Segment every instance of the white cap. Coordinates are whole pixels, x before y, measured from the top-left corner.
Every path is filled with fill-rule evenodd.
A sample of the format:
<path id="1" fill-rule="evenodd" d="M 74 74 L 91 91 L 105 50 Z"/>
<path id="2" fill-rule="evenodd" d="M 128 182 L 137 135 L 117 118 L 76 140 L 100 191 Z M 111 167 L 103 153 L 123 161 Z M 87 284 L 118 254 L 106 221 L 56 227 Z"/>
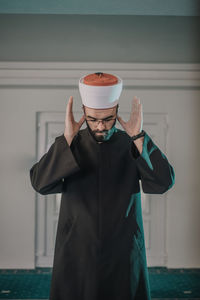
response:
<path id="1" fill-rule="evenodd" d="M 81 77 L 79 81 L 79 89 L 82 100 L 83 105 L 90 108 L 99 109 L 110 108 L 115 106 L 118 104 L 120 95 L 122 90 L 122 84 L 123 86 L 122 79 L 118 76 L 101 72 L 97 72 Z"/>

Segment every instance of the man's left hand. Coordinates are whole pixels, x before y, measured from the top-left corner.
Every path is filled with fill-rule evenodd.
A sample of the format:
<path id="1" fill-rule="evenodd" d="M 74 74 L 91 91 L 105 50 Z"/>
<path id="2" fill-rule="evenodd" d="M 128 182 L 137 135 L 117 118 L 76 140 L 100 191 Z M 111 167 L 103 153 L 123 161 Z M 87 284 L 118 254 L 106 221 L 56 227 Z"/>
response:
<path id="1" fill-rule="evenodd" d="M 129 120 L 126 122 L 119 116 L 117 116 L 117 118 L 120 123 L 129 136 L 131 136 L 131 137 L 138 134 L 142 131 L 143 123 L 143 118 L 142 105 L 140 102 L 140 98 L 139 98 L 136 96 L 134 96 L 132 103 L 132 108 Z"/>

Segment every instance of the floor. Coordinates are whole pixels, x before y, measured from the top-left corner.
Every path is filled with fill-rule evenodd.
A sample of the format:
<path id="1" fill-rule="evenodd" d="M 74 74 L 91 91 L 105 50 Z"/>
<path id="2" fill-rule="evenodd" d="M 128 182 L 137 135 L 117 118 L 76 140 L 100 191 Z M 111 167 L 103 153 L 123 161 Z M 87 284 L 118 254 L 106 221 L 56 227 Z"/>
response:
<path id="1" fill-rule="evenodd" d="M 170 269 L 157 267 L 155 268 L 148 268 L 150 281 L 152 300 L 191 299 L 200 300 L 200 269 Z M 34 270 L 0 270 L 0 299 L 35 299 L 39 300 L 44 299 L 48 299 L 50 285 L 51 273 L 51 268 L 37 268 Z"/>

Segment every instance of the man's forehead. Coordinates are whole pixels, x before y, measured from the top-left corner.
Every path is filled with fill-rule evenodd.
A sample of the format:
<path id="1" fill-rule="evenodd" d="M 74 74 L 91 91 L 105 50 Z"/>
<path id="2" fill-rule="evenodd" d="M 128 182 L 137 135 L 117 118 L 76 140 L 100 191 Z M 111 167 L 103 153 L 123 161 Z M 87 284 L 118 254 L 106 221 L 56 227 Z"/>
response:
<path id="1" fill-rule="evenodd" d="M 116 113 L 116 110 L 117 106 L 111 108 L 105 109 L 95 109 L 84 106 L 85 112 L 87 115 L 96 116 L 105 116 L 109 115 L 108 116 Z"/>

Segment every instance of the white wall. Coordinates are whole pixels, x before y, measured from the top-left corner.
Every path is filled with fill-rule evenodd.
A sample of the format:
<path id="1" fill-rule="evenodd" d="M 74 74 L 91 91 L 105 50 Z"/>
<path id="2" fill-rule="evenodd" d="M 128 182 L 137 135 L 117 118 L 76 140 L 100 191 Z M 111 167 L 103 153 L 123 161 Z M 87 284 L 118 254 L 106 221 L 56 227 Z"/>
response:
<path id="1" fill-rule="evenodd" d="M 74 108 L 79 110 L 80 98 L 78 90 L 63 88 L 37 88 L 25 86 L 8 87 L 2 86 L 0 90 L 0 135 L 1 139 L 0 158 L 0 268 L 34 268 L 34 253 L 35 213 L 35 193 L 31 186 L 29 176 L 29 170 L 35 161 L 36 139 L 36 111 L 65 111 L 67 101 L 70 95 L 74 96 L 75 103 Z M 175 186 L 167 193 L 167 241 L 168 267 L 200 267 L 200 220 L 199 216 L 200 206 L 199 196 L 200 192 L 199 183 L 199 149 L 200 145 L 199 136 L 200 123 L 199 119 L 200 105 L 199 101 L 200 93 L 199 89 L 188 88 L 176 89 L 163 88 L 165 89 L 145 88 L 136 88 L 133 96 L 129 89 L 123 91 L 124 95 L 129 95 L 130 101 L 135 94 L 139 96 L 143 105 L 144 112 L 156 112 L 167 113 L 169 117 L 169 128 L 168 159 L 174 167 L 176 176 Z M 128 105 L 121 97 L 120 108 L 122 110 Z"/>
<path id="2" fill-rule="evenodd" d="M 53 89 L 52 90 L 44 89 L 0 89 L 0 112 L 1 144 L 0 151 L 1 155 L 0 184 L 0 241 L 0 268 L 34 268 L 34 247 L 35 217 L 35 193 L 31 186 L 29 176 L 29 170 L 35 161 L 36 151 L 36 111 L 65 111 L 66 97 L 75 93 L 70 91 Z"/>

